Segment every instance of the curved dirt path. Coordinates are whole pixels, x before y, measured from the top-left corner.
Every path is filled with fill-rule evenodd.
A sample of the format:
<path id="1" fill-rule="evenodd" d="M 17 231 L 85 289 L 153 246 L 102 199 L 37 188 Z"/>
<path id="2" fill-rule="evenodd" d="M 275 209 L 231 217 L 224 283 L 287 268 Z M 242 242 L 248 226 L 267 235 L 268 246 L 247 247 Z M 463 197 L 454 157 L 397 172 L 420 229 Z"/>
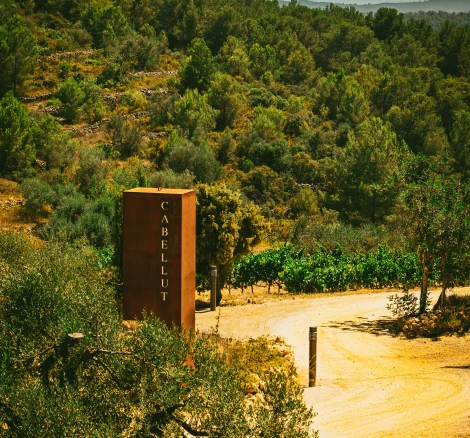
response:
<path id="1" fill-rule="evenodd" d="M 209 329 L 217 324 L 221 335 L 239 338 L 264 335 L 282 336 L 293 348 L 303 382 L 308 383 L 308 326 L 318 326 L 317 383 L 316 388 L 305 388 L 305 400 L 318 414 L 315 420 L 315 428 L 319 430 L 320 438 L 407 437 L 470 437 L 470 338 L 444 337 L 439 341 L 425 340 L 410 340 L 392 337 L 385 332 L 382 323 L 390 316 L 385 308 L 390 292 L 353 295 L 341 294 L 300 299 L 290 299 L 262 304 L 220 308 L 217 312 L 196 313 L 197 329 Z"/>

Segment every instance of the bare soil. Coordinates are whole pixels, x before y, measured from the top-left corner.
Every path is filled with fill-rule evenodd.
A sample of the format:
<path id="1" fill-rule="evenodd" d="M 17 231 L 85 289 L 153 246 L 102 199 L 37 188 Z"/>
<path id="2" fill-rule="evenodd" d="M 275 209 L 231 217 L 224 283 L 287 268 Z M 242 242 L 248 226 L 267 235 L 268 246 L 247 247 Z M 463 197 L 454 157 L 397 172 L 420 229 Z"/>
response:
<path id="1" fill-rule="evenodd" d="M 391 316 L 386 309 L 390 292 L 376 292 L 346 293 L 296 298 L 286 295 L 263 297 L 258 290 L 254 301 L 263 303 L 221 307 L 214 313 L 205 309 L 197 312 L 196 323 L 198 329 L 204 330 L 217 326 L 221 335 L 237 338 L 256 337 L 262 335 L 282 336 L 293 348 L 302 381 L 308 384 L 308 331 L 310 326 L 318 326 L 317 386 L 304 389 L 305 401 L 318 413 L 314 424 L 321 438 L 398 437 L 470 437 L 470 337 L 442 337 L 438 340 L 424 339 L 409 340 L 391 335 L 388 330 Z M 249 296 L 246 292 L 240 302 L 247 303 Z M 455 293 L 469 293 L 470 289 L 461 289 Z M 439 292 L 434 292 L 431 297 L 436 300 Z M 235 294 L 230 301 L 236 302 Z"/>

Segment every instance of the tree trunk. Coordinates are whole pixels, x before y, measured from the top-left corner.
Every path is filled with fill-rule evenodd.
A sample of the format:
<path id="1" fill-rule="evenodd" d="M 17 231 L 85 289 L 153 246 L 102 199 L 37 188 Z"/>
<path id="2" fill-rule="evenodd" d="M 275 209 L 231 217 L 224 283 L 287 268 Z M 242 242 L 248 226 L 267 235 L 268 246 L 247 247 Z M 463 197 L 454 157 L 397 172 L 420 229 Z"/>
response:
<path id="1" fill-rule="evenodd" d="M 448 263 L 447 263 L 449 256 L 448 248 L 449 234 L 449 218 L 450 217 L 446 216 L 444 227 L 444 254 L 442 255 L 441 270 L 442 286 L 442 290 L 438 300 L 433 310 L 435 310 L 440 307 L 441 308 L 445 308 L 446 290 L 449 283 L 448 278 L 449 278 L 447 270 L 448 268 Z"/>
<path id="2" fill-rule="evenodd" d="M 444 308 L 445 306 L 445 302 L 447 297 L 446 295 L 446 291 L 448 287 L 448 282 L 446 276 L 444 279 L 443 277 L 442 289 L 439 297 L 433 309 L 434 311 L 440 308 Z"/>
<path id="3" fill-rule="evenodd" d="M 426 307 L 428 295 L 428 270 L 426 266 L 423 266 L 421 282 L 420 304 L 419 313 L 420 314 L 422 314 L 426 312 Z"/>

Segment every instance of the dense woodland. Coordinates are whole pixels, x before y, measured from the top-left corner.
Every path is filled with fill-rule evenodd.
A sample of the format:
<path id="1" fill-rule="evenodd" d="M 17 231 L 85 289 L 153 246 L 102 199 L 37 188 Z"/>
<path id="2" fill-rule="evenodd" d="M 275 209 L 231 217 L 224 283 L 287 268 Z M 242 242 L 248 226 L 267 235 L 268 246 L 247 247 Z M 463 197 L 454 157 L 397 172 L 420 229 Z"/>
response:
<path id="1" fill-rule="evenodd" d="M 426 21 L 429 24 L 435 29 L 438 29 L 445 24 L 446 20 L 457 25 L 470 25 L 470 12 L 451 13 L 447 13 L 442 11 L 436 12 L 434 11 L 424 12 L 419 12 L 408 13 L 404 14 L 406 20 L 413 19 Z"/>
<path id="2" fill-rule="evenodd" d="M 197 190 L 197 263 L 199 288 L 206 288 L 210 264 L 219 265 L 220 286 L 245 287 L 261 282 L 297 292 L 333 291 L 359 287 L 421 287 L 420 313 L 426 310 L 428 284 L 442 285 L 443 291 L 470 279 L 470 28 L 443 14 L 408 17 L 386 7 L 366 16 L 353 8 L 310 9 L 294 2 L 282 7 L 274 0 L 2 1 L 0 5 L 0 196 L 13 186 L 18 190 L 17 220 L 34 224 L 27 238 L 1 230 L 0 240 L 0 426 L 7 436 L 181 436 L 182 430 L 200 436 L 312 437 L 311 418 L 291 374 L 272 374 L 262 398 L 247 406 L 242 382 L 220 351 L 217 337 L 188 339 L 175 331 L 170 334 L 150 315 L 135 331 L 121 328 L 120 287 L 122 191 L 139 186 L 193 188 Z M 185 363 L 195 341 L 200 349 L 192 371 Z M 84 335 L 82 342 L 67 335 L 76 331 Z"/>
<path id="3" fill-rule="evenodd" d="M 450 257 L 436 252 L 432 240 L 444 222 L 449 227 L 467 216 L 450 217 L 445 205 L 466 197 L 470 155 L 470 28 L 446 21 L 436 30 L 424 20 L 406 19 L 394 9 L 381 9 L 375 14 L 364 15 L 351 8 L 310 9 L 294 3 L 281 8 L 276 1 L 146 1 L 136 2 L 3 2 L 1 17 L 1 83 L 0 175 L 21 182 L 26 213 L 37 218 L 36 234 L 43 239 L 60 239 L 73 242 L 83 238 L 119 266 L 121 190 L 139 186 L 198 187 L 198 268 L 201 286 L 210 263 L 219 264 L 223 285 L 229 277 L 233 261 L 262 239 L 271 243 L 291 241 L 312 251 L 315 243 L 331 248 L 338 244 L 348 251 L 368 251 L 382 244 L 418 252 L 424 270 L 433 270 L 434 263 Z"/>
<path id="4" fill-rule="evenodd" d="M 381 8 L 394 8 L 403 13 L 417 13 L 421 11 L 427 12 L 432 11 L 436 12 L 441 11 L 453 13 L 469 12 L 470 8 L 467 0 L 408 0 L 392 1 L 382 0 L 378 2 L 370 3 L 362 1 L 350 1 L 336 0 L 332 2 L 328 2 L 313 0 L 298 0 L 299 3 L 306 6 L 316 8 L 324 8 L 328 6 L 332 3 L 336 5 L 345 6 L 353 6 L 359 11 L 365 13 L 374 13 Z M 279 0 L 283 4 L 289 4 L 289 0 Z"/>

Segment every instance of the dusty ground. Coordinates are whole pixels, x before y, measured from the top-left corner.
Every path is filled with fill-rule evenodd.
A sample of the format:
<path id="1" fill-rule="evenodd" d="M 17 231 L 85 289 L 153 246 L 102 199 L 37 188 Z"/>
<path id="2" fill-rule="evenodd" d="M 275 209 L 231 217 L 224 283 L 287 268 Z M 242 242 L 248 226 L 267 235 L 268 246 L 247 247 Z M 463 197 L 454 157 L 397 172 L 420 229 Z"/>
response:
<path id="1" fill-rule="evenodd" d="M 375 293 L 341 294 L 295 299 L 291 297 L 280 300 L 234 307 L 222 307 L 216 312 L 199 311 L 196 316 L 196 324 L 199 329 L 209 329 L 217 324 L 222 335 L 242 338 L 267 334 L 283 336 L 293 348 L 302 379 L 307 385 L 308 347 L 308 326 L 318 326 L 318 348 L 317 387 L 305 389 L 305 400 L 316 410 L 315 428 L 319 430 L 320 438 L 399 437 L 470 437 L 470 337 L 444 337 L 437 341 L 427 340 L 409 340 L 390 336 L 384 327 L 390 317 L 386 308 L 388 292 Z"/>

